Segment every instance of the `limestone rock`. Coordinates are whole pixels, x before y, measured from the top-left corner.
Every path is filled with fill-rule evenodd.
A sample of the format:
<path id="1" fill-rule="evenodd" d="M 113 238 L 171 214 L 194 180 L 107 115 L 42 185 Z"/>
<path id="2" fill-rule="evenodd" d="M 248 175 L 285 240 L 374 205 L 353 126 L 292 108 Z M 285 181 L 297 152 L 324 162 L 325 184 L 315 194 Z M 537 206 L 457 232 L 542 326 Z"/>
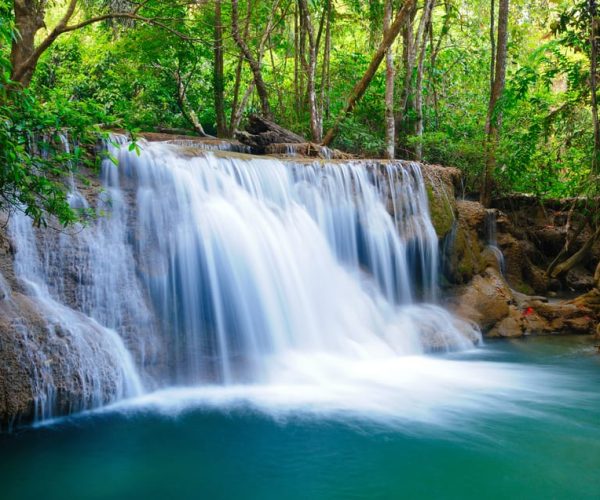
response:
<path id="1" fill-rule="evenodd" d="M 522 315 L 520 311 L 514 306 L 512 304 L 509 308 L 508 315 L 500 321 L 488 332 L 487 336 L 491 338 L 496 337 L 503 337 L 507 338 L 524 336 L 524 327 Z"/>
<path id="2" fill-rule="evenodd" d="M 509 316 L 510 311 L 509 307 L 514 303 L 514 298 L 506 283 L 495 269 L 487 268 L 483 275 L 476 275 L 468 286 L 463 287 L 450 303 L 455 313 L 466 320 L 476 323 L 484 333 L 490 331 L 496 324 Z"/>
<path id="3" fill-rule="evenodd" d="M 437 234 L 440 239 L 444 238 L 453 229 L 457 213 L 455 193 L 455 186 L 460 182 L 461 174 L 460 170 L 454 168 L 435 165 L 422 164 L 421 168 L 426 185 L 431 219 Z"/>
<path id="4" fill-rule="evenodd" d="M 577 266 L 572 269 L 566 274 L 565 279 L 567 286 L 571 289 L 577 291 L 585 291 L 589 290 L 595 286 L 595 279 L 591 272 L 586 269 L 582 266 Z"/>
<path id="5" fill-rule="evenodd" d="M 450 284 L 466 284 L 477 274 L 483 271 L 486 267 L 486 263 L 491 260 L 482 257 L 483 247 L 481 239 L 484 230 L 485 210 L 481 203 L 461 200 L 456 203 L 458 217 L 454 228 L 444 241 L 442 256 L 444 275 Z"/>

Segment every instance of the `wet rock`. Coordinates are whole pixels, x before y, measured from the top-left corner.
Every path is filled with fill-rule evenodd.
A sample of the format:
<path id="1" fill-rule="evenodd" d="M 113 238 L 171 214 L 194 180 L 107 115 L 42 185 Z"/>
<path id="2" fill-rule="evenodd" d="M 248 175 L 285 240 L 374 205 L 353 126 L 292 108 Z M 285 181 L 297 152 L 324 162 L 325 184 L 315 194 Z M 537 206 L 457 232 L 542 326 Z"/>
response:
<path id="1" fill-rule="evenodd" d="M 577 266 L 572 269 L 566 274 L 565 279 L 567 285 L 571 290 L 578 291 L 585 291 L 589 290 L 595 286 L 595 280 L 593 274 L 588 270 L 582 266 Z"/>
<path id="2" fill-rule="evenodd" d="M 475 276 L 469 284 L 460 288 L 456 294 L 449 302 L 454 312 L 460 317 L 478 324 L 486 337 L 515 337 L 536 334 L 593 334 L 600 319 L 600 291 L 595 290 L 572 300 L 550 302 L 544 297 L 526 295 L 512 290 L 496 269 L 489 266 L 482 275 Z"/>
<path id="3" fill-rule="evenodd" d="M 460 176 L 460 172 L 455 169 L 442 167 L 433 165 L 423 165 L 422 170 L 426 184 L 431 219 L 437 234 L 441 240 L 450 233 L 454 226 L 456 219 L 457 208 L 454 190 L 454 185 L 456 181 L 457 171 Z"/>
<path id="4" fill-rule="evenodd" d="M 449 301 L 453 310 L 459 317 L 477 324 L 484 334 L 490 331 L 496 324 L 509 316 L 510 311 L 509 306 L 514 303 L 514 298 L 506 283 L 495 269 L 488 267 L 482 275 L 476 275 L 469 284 L 459 289 L 458 294 Z"/>
<path id="5" fill-rule="evenodd" d="M 481 272 L 489 265 L 494 265 L 496 261 L 495 257 L 482 255 L 484 249 L 481 238 L 484 231 L 485 210 L 480 203 L 462 200 L 456 203 L 458 217 L 453 229 L 444 242 L 442 255 L 443 263 L 443 269 L 445 277 L 450 284 L 466 284 L 477 274 Z"/>
<path id="6" fill-rule="evenodd" d="M 524 324 L 522 314 L 515 306 L 511 305 L 508 310 L 508 314 L 505 318 L 501 320 L 487 333 L 487 337 L 491 338 L 498 337 L 510 338 L 513 337 L 520 337 L 524 335 Z"/>

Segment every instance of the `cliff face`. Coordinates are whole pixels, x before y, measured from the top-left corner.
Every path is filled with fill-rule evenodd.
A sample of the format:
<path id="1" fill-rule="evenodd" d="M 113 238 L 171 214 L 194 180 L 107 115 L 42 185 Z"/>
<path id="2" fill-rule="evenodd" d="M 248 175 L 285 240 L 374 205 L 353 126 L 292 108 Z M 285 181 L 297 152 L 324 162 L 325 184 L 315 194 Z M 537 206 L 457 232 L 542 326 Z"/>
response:
<path id="1" fill-rule="evenodd" d="M 0 233 L 0 430 L 6 430 L 22 424 L 54 416 L 63 415 L 103 405 L 127 395 L 135 394 L 141 387 L 128 353 L 117 333 L 103 327 L 82 313 L 52 299 L 37 282 L 17 279 L 15 272 L 15 249 L 7 237 Z"/>
<path id="2" fill-rule="evenodd" d="M 588 258 L 560 279 L 547 277 L 546 269 L 561 249 L 566 236 L 565 222 L 567 217 L 568 203 L 554 205 L 543 210 L 538 202 L 525 198 L 519 202 L 513 199 L 511 204 L 499 203 L 505 210 L 494 209 L 486 211 L 477 201 L 458 201 L 456 223 L 450 238 L 445 242 L 445 261 L 444 274 L 447 286 L 447 303 L 459 316 L 477 323 L 487 337 L 517 337 L 536 334 L 594 334 L 600 319 L 597 285 L 594 281 L 594 270 L 600 258 L 600 242 L 594 246 Z M 574 239 L 573 252 L 582 246 L 589 234 L 585 231 Z M 494 241 L 490 242 L 490 220 L 495 222 Z"/>
<path id="3" fill-rule="evenodd" d="M 575 252 L 585 244 L 591 233 L 587 228 L 575 235 L 578 214 L 572 215 L 571 225 L 566 226 L 571 200 L 555 200 L 543 207 L 538 200 L 524 196 L 496 200 L 494 209 L 486 210 L 479 202 L 457 199 L 461 176 L 459 170 L 424 164 L 423 171 L 428 187 L 431 216 L 440 240 L 441 278 L 446 305 L 459 316 L 478 325 L 486 337 L 517 337 L 539 334 L 600 334 L 600 241 L 594 245 L 588 257 L 568 273 L 559 279 L 547 277 L 546 269 L 561 250 L 567 236 L 574 241 L 570 251 Z"/>

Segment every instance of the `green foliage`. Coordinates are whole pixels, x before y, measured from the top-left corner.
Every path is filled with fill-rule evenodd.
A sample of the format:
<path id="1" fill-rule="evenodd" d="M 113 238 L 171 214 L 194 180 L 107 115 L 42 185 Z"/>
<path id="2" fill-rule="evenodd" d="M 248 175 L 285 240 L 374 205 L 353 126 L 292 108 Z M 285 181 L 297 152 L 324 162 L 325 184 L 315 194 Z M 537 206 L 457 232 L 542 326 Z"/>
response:
<path id="1" fill-rule="evenodd" d="M 94 133 L 94 123 L 104 121 L 104 116 L 98 112 L 98 106 L 93 103 L 72 103 L 62 99 L 42 103 L 29 91 L 18 88 L 9 79 L 10 64 L 6 50 L 0 50 L 0 209 L 9 211 L 22 210 L 33 219 L 37 225 L 46 225 L 49 216 L 53 216 L 63 226 L 81 219 L 82 214 L 70 208 L 67 198 L 68 190 L 65 184 L 66 177 L 74 174 L 79 165 L 92 166 L 85 149 L 97 142 L 99 136 Z M 10 16 L 2 15 L 0 19 L 0 47 L 8 44 L 13 34 L 13 27 L 7 20 Z M 66 133 L 78 138 L 77 144 L 70 152 L 66 151 L 63 142 Z M 3 4 L 3 14 L 7 13 L 7 5 Z"/>
<path id="2" fill-rule="evenodd" d="M 65 224 L 78 217 L 66 205 L 64 177 L 87 161 L 86 148 L 98 139 L 98 124 L 130 129 L 178 128 L 193 131 L 178 96 L 177 75 L 185 85 L 187 101 L 208 133 L 215 133 L 214 84 L 214 3 L 143 2 L 142 15 L 162 25 L 124 19 L 101 22 L 61 36 L 40 59 L 29 92 L 10 91 L 8 51 L 12 30 L 8 0 L 0 0 L 5 9 L 0 17 L 0 68 L 2 72 L 1 135 L 4 194 L 0 206 L 23 207 L 40 224 L 48 211 Z M 501 140 L 497 153 L 496 190 L 528 192 L 543 197 L 580 194 L 588 179 L 592 152 L 587 24 L 585 1 L 550 0 L 542 6 L 530 0 L 511 0 L 509 59 L 506 90 L 497 110 L 502 114 Z M 401 158 L 412 159 L 420 142 L 425 161 L 460 167 L 464 171 L 467 190 L 477 190 L 484 163 L 485 121 L 488 107 L 490 62 L 489 1 L 461 2 L 452 0 L 437 2 L 425 54 L 423 90 L 424 135 L 415 135 L 414 96 L 404 94 L 405 71 L 400 38 L 393 48 L 396 64 L 397 153 Z M 246 44 L 256 56 L 263 40 L 261 67 L 276 122 L 308 137 L 310 130 L 305 68 L 306 61 L 296 53 L 306 40 L 295 36 L 294 0 L 239 1 L 240 21 Z M 383 2 L 334 1 L 329 79 L 324 76 L 322 53 L 317 64 L 317 88 L 323 89 L 324 127 L 332 124 L 357 80 L 363 74 L 382 33 Z M 384 70 L 379 70 L 352 116 L 343 122 L 334 146 L 364 156 L 380 156 L 384 149 Z M 225 112 L 231 114 L 236 88 L 240 99 L 253 80 L 247 63 L 240 64 L 240 51 L 231 36 L 231 4 L 223 1 Z M 85 0 L 78 12 L 78 21 L 93 15 L 133 7 L 127 0 Z M 323 51 L 325 0 L 309 1 L 313 23 Z M 61 147 L 60 134 L 66 132 L 80 146 L 68 156 Z M 64 10 L 64 4 L 50 2 L 47 17 L 54 21 Z M 245 114 L 261 109 L 255 91 L 247 103 Z M 273 29 L 264 41 L 264 28 L 273 20 Z M 414 24 L 418 25 L 422 9 L 418 9 Z"/>

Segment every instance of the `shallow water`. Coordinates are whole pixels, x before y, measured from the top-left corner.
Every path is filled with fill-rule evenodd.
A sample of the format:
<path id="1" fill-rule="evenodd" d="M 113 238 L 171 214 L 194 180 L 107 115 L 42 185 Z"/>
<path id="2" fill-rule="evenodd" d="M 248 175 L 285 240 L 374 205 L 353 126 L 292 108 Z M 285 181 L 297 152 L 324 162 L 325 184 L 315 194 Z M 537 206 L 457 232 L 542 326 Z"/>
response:
<path id="1" fill-rule="evenodd" d="M 416 373 L 411 384 L 382 388 L 373 381 L 370 392 L 347 394 L 342 388 L 296 387 L 283 384 L 277 389 L 246 388 L 189 390 L 183 389 L 167 391 L 98 411 L 0 437 L 0 481 L 2 498 L 264 498 L 269 499 L 400 498 L 600 498 L 600 357 L 594 354 L 593 340 L 574 337 L 491 343 L 476 352 L 426 360 L 440 379 Z M 479 380 L 480 384 L 468 385 L 462 378 L 504 378 L 504 380 Z"/>

